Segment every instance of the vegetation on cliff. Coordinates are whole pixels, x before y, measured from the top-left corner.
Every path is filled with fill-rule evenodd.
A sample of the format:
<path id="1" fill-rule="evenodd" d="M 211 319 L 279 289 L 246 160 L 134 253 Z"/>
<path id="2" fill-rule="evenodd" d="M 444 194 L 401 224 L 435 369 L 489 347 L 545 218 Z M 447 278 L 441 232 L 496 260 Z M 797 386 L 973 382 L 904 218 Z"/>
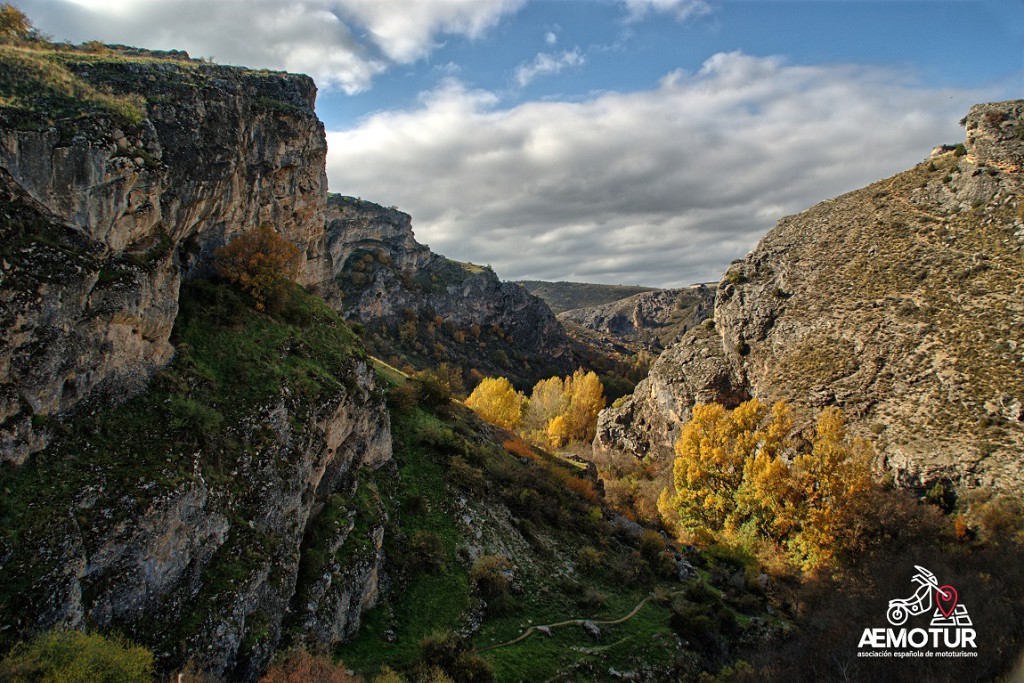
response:
<path id="1" fill-rule="evenodd" d="M 697 675 L 702 670 L 717 671 L 735 649 L 729 638 L 740 633 L 752 637 L 782 626 L 767 614 L 763 595 L 754 580 L 728 583 L 737 570 L 734 557 L 690 556 L 660 534 L 629 525 L 604 508 L 585 469 L 486 424 L 456 402 L 440 400 L 428 377 L 406 379 L 389 371 L 399 481 L 391 499 L 385 552 L 392 565 L 390 589 L 367 615 L 358 638 L 336 650 L 344 664 L 369 677 L 380 675 L 382 681 L 429 681 L 438 667 L 453 680 L 546 680 L 556 675 L 572 679 L 613 680 L 610 671 L 631 672 L 652 679 Z M 696 640 L 680 643 L 676 634 L 688 633 L 688 613 L 708 615 L 708 629 Z M 529 626 L 567 622 L 546 634 Z M 583 621 L 601 622 L 588 633 Z"/>
<path id="2" fill-rule="evenodd" d="M 209 619 L 222 619 L 226 596 L 242 588 L 259 568 L 275 564 L 282 543 L 297 543 L 300 539 L 284 539 L 272 525 L 254 524 L 266 512 L 255 475 L 266 466 L 284 471 L 297 467 L 300 449 L 278 448 L 273 422 L 258 418 L 283 398 L 292 438 L 300 441 L 331 397 L 354 391 L 353 366 L 364 354 L 349 327 L 318 298 L 293 285 L 285 305 L 272 316 L 254 311 L 231 287 L 206 281 L 193 281 L 183 286 L 173 340 L 177 350 L 174 362 L 155 376 L 148 391 L 113 408 L 98 402 L 67 420 L 47 420 L 43 426 L 55 433 L 51 446 L 20 467 L 5 463 L 0 468 L 0 517 L 3 521 L 2 548 L 18 560 L 0 566 L 0 604 L 7 646 L 18 636 L 32 631 L 41 606 L 51 599 L 66 600 L 61 587 L 68 545 L 88 554 L 99 552 L 90 544 L 112 542 L 120 525 L 137 523 L 169 500 L 209 486 L 215 519 L 223 515 L 225 539 L 203 569 L 197 593 L 166 604 L 162 621 L 143 619 L 133 624 L 133 635 L 180 658 L 188 640 Z M 88 613 L 101 603 L 122 601 L 117 571 L 100 571 L 83 578 L 82 604 L 54 606 L 72 620 L 75 608 Z"/>

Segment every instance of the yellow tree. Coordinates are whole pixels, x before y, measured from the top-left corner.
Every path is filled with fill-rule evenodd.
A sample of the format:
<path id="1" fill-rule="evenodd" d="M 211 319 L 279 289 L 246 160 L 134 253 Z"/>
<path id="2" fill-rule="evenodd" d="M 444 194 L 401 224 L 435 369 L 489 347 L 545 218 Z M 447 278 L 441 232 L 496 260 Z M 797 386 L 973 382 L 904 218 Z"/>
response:
<path id="1" fill-rule="evenodd" d="M 745 525 L 751 526 L 757 535 L 772 538 L 785 534 L 792 525 L 793 496 L 788 480 L 789 470 L 780 456 L 788 444 L 788 436 L 792 428 L 791 411 L 785 403 L 776 403 L 771 410 L 753 398 L 729 412 L 719 404 L 698 405 L 693 408 L 691 420 L 684 427 L 675 447 L 676 457 L 673 472 L 675 499 L 659 501 L 660 508 L 672 507 L 684 529 L 701 534 L 734 534 Z"/>
<path id="2" fill-rule="evenodd" d="M 524 436 L 534 441 L 539 442 L 544 440 L 550 431 L 550 424 L 558 416 L 563 414 L 568 406 L 568 398 L 563 380 L 558 376 L 538 381 L 533 388 L 528 405 L 523 416 L 522 429 Z"/>
<path id="3" fill-rule="evenodd" d="M 798 495 L 793 484 L 790 469 L 781 456 L 784 450 L 790 446 L 789 436 L 793 428 L 792 412 L 787 403 L 779 401 L 772 406 L 770 418 L 757 433 L 758 441 L 754 454 L 748 456 L 744 465 L 743 480 L 736 494 L 737 516 L 746 524 L 750 525 L 757 535 L 777 542 L 785 538 L 798 523 Z"/>
<path id="4" fill-rule="evenodd" d="M 753 432 L 764 413 L 764 407 L 755 399 L 742 404 L 730 413 L 720 404 L 694 405 L 691 420 L 685 425 L 675 447 L 676 458 L 673 473 L 676 495 L 674 503 L 684 529 L 697 533 L 718 533 L 735 522 L 736 495 L 742 483 L 747 457 L 753 454 L 754 439 Z"/>
<path id="5" fill-rule="evenodd" d="M 484 378 L 465 401 L 465 405 L 472 409 L 483 419 L 507 430 L 514 430 L 520 422 L 523 412 L 525 399 L 523 395 L 515 390 L 509 381 L 503 377 L 497 378 Z"/>
<path id="6" fill-rule="evenodd" d="M 606 405 L 602 384 L 594 372 L 586 372 L 581 369 L 565 380 L 565 391 L 569 398 L 567 411 L 564 413 L 570 438 L 582 442 L 588 442 L 593 441 L 596 431 L 597 415 Z"/>
<path id="7" fill-rule="evenodd" d="M 551 448 L 557 449 L 563 447 L 570 439 L 570 435 L 568 425 L 563 415 L 557 415 L 549 422 L 546 433 L 548 442 Z"/>
<path id="8" fill-rule="evenodd" d="M 800 499 L 800 527 L 791 540 L 790 546 L 796 558 L 805 569 L 818 566 L 831 559 L 846 530 L 850 512 L 871 487 L 871 462 L 873 451 L 870 443 L 863 439 L 849 437 L 846 433 L 843 414 L 837 407 L 823 410 L 818 419 L 811 452 L 798 456 L 793 463 L 795 483 Z"/>

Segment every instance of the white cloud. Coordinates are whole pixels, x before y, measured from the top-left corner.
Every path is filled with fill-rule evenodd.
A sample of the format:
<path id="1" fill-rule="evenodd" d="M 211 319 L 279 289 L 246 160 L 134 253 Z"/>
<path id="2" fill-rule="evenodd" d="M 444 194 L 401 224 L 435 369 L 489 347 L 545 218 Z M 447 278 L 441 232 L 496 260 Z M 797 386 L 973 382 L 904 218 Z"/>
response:
<path id="1" fill-rule="evenodd" d="M 524 4 L 525 0 L 291 0 L 32 0 L 19 0 L 19 5 L 42 31 L 76 42 L 96 39 L 162 49 L 184 49 L 194 56 L 212 56 L 219 61 L 260 68 L 281 69 L 311 74 L 321 87 L 338 87 L 351 94 L 369 88 L 374 78 L 395 63 L 411 63 L 429 54 L 443 35 L 464 35 L 474 40 Z"/>
<path id="2" fill-rule="evenodd" d="M 550 46 L 556 45 L 558 41 L 558 37 L 556 33 L 552 31 L 547 31 L 544 37 L 545 43 Z"/>
<path id="3" fill-rule="evenodd" d="M 558 74 L 565 69 L 582 66 L 585 62 L 585 58 L 580 50 L 577 48 L 571 51 L 565 51 L 559 54 L 543 53 L 537 54 L 532 62 L 521 65 L 515 70 L 514 79 L 517 85 L 521 88 L 526 86 L 539 76 Z"/>
<path id="4" fill-rule="evenodd" d="M 708 0 L 624 0 L 631 19 L 636 20 L 641 19 L 650 13 L 667 13 L 673 15 L 679 22 L 687 19 L 707 15 L 712 11 Z"/>
<path id="5" fill-rule="evenodd" d="M 392 60 L 401 63 L 410 63 L 428 54 L 435 46 L 435 37 L 440 34 L 459 34 L 476 40 L 505 16 L 516 12 L 527 0 L 415 0 L 336 0 L 332 4 L 353 17 L 370 31 L 374 41 Z"/>
<path id="6" fill-rule="evenodd" d="M 779 60 L 732 53 L 714 55 L 697 73 L 673 72 L 654 90 L 631 93 L 604 93 L 582 102 L 533 102 L 503 109 L 494 93 L 468 89 L 454 79 L 424 96 L 416 109 L 375 114 L 353 129 L 329 133 L 328 170 L 332 191 L 359 196 L 411 212 L 419 238 L 452 258 L 492 264 L 501 276 L 671 285 L 716 279 L 730 260 L 746 253 L 782 214 L 797 212 L 820 200 L 902 170 L 925 157 L 933 145 L 963 139 L 956 123 L 970 105 L 993 94 L 924 88 L 892 70 L 878 67 L 788 65 Z"/>

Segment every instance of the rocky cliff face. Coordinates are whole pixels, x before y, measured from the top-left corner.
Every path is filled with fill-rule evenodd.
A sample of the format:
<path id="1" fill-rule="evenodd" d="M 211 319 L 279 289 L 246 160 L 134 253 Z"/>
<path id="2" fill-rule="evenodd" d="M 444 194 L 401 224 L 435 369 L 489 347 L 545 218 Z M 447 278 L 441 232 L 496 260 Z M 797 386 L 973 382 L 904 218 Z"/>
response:
<path id="1" fill-rule="evenodd" d="M 118 93 L 144 93 L 143 118 L 137 124 L 107 112 L 53 121 L 9 107 L 0 111 L 0 184 L 12 211 L 27 217 L 18 245 L 7 240 L 0 314 L 7 320 L 0 345 L 0 456 L 18 461 L 45 442 L 46 435 L 33 429 L 31 421 L 67 411 L 97 391 L 120 397 L 139 391 L 153 370 L 166 364 L 172 353 L 168 340 L 177 310 L 178 284 L 183 274 L 205 270 L 212 251 L 231 237 L 267 222 L 303 248 L 302 282 L 311 284 L 325 279 L 328 267 L 322 251 L 326 190 L 324 133 L 313 111 L 315 86 L 309 77 L 229 68 L 188 60 L 155 58 L 144 53 L 99 55 L 65 50 L 56 59 L 84 84 L 102 85 Z M 54 261 L 75 240 L 75 268 L 59 267 Z M 34 226 L 45 225 L 61 236 L 55 246 Z M 50 59 L 44 49 L 38 59 Z"/>
<path id="2" fill-rule="evenodd" d="M 58 426 L 49 446 L 21 466 L 0 471 L 6 498 L 0 512 L 5 532 L 0 538 L 0 622 L 5 626 L 1 644 L 57 625 L 121 630 L 153 648 L 163 666 L 179 666 L 187 660 L 230 680 L 256 680 L 285 637 L 329 647 L 355 634 L 363 611 L 376 600 L 385 517 L 377 484 L 393 477 L 390 420 L 374 372 L 359 354 L 344 323 L 321 303 L 301 302 L 315 311 L 307 327 L 263 320 L 240 308 L 217 308 L 225 292 L 190 294 L 190 312 L 177 322 L 185 351 L 139 396 L 113 409 L 98 405 Z M 220 366 L 224 344 L 245 349 L 249 357 Z M 240 373 L 256 388 L 236 386 Z M 342 341 L 317 342 L 326 331 Z"/>
<path id="3" fill-rule="evenodd" d="M 689 288 L 658 290 L 638 294 L 609 304 L 567 311 L 558 315 L 559 320 L 590 332 L 606 346 L 621 351 L 644 351 L 658 353 L 677 341 L 686 332 L 710 316 L 714 305 L 714 289 L 700 284 Z"/>
<path id="4" fill-rule="evenodd" d="M 572 372 L 572 356 L 566 334 L 545 303 L 514 284 L 501 282 L 491 269 L 454 261 L 434 253 L 415 240 L 408 214 L 354 198 L 332 195 L 328 203 L 326 241 L 335 281 L 324 288 L 326 298 L 349 318 L 366 326 L 370 345 L 377 353 L 397 363 L 426 366 L 444 362 L 485 375 L 502 375 L 525 387 L 544 377 Z"/>
<path id="5" fill-rule="evenodd" d="M 1024 102 L 975 106 L 966 118 L 967 146 L 941 148 L 916 168 L 781 220 L 746 259 L 733 265 L 718 285 L 713 325 L 692 330 L 656 362 L 650 374 L 624 406 L 602 412 L 595 446 L 666 457 L 693 404 L 716 401 L 732 406 L 750 396 L 766 401 L 791 401 L 806 426 L 825 405 L 841 406 L 856 432 L 875 440 L 882 464 L 905 486 L 924 487 L 945 479 L 963 487 L 985 486 L 1018 492 L 1024 485 L 1024 319 L 1022 254 L 1024 247 L 1021 162 L 1024 157 Z"/>
<path id="6" fill-rule="evenodd" d="M 376 483 L 392 476 L 390 422 L 377 382 L 350 330 L 324 303 L 296 288 L 281 319 L 254 315 L 231 290 L 186 280 L 209 272 L 211 252 L 238 234 L 269 223 L 303 250 L 300 283 L 315 286 L 332 275 L 324 243 L 326 192 L 324 133 L 313 111 L 315 88 L 309 77 L 237 69 L 133 50 L 90 51 L 42 44 L 24 61 L 17 50 L 0 49 L 5 89 L 56 68 L 79 85 L 71 98 L 52 96 L 44 79 L 29 88 L 34 99 L 5 98 L 0 111 L 0 456 L 0 520 L 0 648 L 54 625 L 119 630 L 154 648 L 160 663 L 177 666 L 187 660 L 232 680 L 255 680 L 285 637 L 330 646 L 356 632 L 361 612 L 376 599 L 385 516 Z M 77 96 L 100 88 L 136 99 L 140 118 L 92 106 Z M 183 315 L 192 288 L 193 311 Z"/>

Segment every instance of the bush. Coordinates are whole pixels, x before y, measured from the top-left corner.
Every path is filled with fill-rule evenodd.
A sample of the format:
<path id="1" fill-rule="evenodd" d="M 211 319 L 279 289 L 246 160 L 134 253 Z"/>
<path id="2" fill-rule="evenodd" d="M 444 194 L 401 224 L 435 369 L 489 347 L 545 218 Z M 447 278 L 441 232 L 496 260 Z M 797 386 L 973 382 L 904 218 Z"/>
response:
<path id="1" fill-rule="evenodd" d="M 442 539 L 434 532 L 423 530 L 417 530 L 412 535 L 409 541 L 409 551 L 416 560 L 416 566 L 424 568 L 427 572 L 435 573 L 444 568 L 445 549 Z"/>
<path id="2" fill-rule="evenodd" d="M 334 663 L 328 655 L 314 655 L 304 650 L 296 649 L 288 653 L 280 660 L 272 664 L 265 676 L 260 679 L 260 683 L 358 683 L 360 679 L 349 675 L 345 667 L 340 663 Z"/>
<path id="3" fill-rule="evenodd" d="M 0 8 L 0 38 L 22 38 L 27 36 L 33 28 L 27 16 L 21 11 L 9 3 L 4 3 Z"/>
<path id="4" fill-rule="evenodd" d="M 592 546 L 584 546 L 578 550 L 576 564 L 578 570 L 585 574 L 592 574 L 598 570 L 602 564 L 603 558 L 602 553 Z"/>
<path id="5" fill-rule="evenodd" d="M 512 569 L 512 562 L 507 558 L 502 556 L 486 555 L 476 560 L 471 568 L 470 577 L 482 598 L 486 601 L 488 614 L 492 616 L 505 613 L 513 606 L 513 599 L 511 595 L 512 581 L 511 577 Z"/>
<path id="6" fill-rule="evenodd" d="M 387 398 L 388 407 L 391 411 L 400 413 L 411 409 L 417 405 L 419 398 L 418 388 L 413 382 L 408 381 L 393 387 L 388 391 Z"/>
<path id="7" fill-rule="evenodd" d="M 490 665 L 478 655 L 470 651 L 466 642 L 449 633 L 435 633 L 423 640 L 420 644 L 421 654 L 416 668 L 421 672 L 420 676 L 425 678 L 439 669 L 451 679 L 460 683 L 489 683 L 494 681 L 494 672 Z"/>
<path id="8" fill-rule="evenodd" d="M 238 285 L 253 298 L 255 309 L 263 311 L 272 299 L 277 300 L 288 291 L 283 285 L 295 278 L 301 253 L 298 248 L 268 225 L 262 225 L 257 229 L 241 235 L 216 251 L 214 255 L 214 266 L 218 273 L 227 280 Z"/>
<path id="9" fill-rule="evenodd" d="M 43 634 L 28 643 L 18 643 L 0 664 L 0 680 L 16 683 L 35 681 L 59 683 L 151 683 L 153 676 L 153 655 L 149 650 L 117 639 L 74 631 L 55 630 Z"/>
<path id="10" fill-rule="evenodd" d="M 414 380 L 420 405 L 434 408 L 446 405 L 451 401 L 453 393 L 450 380 L 443 378 L 433 371 L 427 370 L 416 373 Z"/>

